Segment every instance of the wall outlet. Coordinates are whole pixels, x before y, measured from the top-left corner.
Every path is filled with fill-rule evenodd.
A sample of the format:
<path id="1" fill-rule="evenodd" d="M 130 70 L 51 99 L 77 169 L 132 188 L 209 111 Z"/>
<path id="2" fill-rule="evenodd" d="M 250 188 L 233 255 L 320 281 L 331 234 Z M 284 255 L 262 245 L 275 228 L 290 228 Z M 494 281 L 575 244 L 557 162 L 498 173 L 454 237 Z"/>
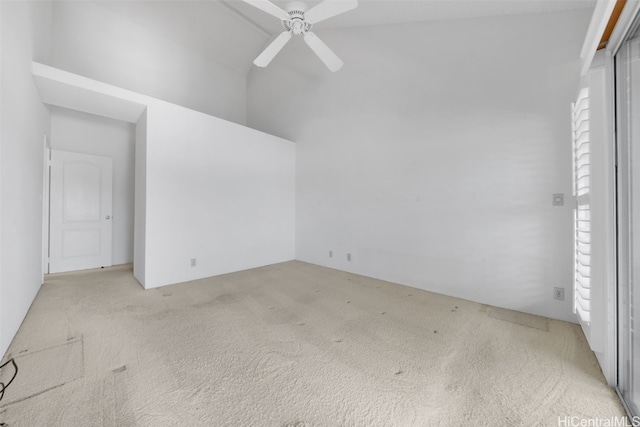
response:
<path id="1" fill-rule="evenodd" d="M 555 206 L 563 206 L 564 204 L 564 193 L 555 193 L 553 194 L 552 205 Z"/>
<path id="2" fill-rule="evenodd" d="M 563 301 L 564 299 L 564 288 L 556 287 L 554 289 L 554 299 L 557 300 Z"/>
<path id="3" fill-rule="evenodd" d="M 351 254 L 349 253 L 347 253 L 347 261 L 351 261 Z"/>
<path id="4" fill-rule="evenodd" d="M 332 258 L 333 257 L 333 253 L 330 249 L 329 253 L 329 257 Z"/>
<path id="5" fill-rule="evenodd" d="M 197 260 L 196 258 L 192 258 L 190 261 L 190 263 L 191 267 L 195 267 L 197 264 Z"/>

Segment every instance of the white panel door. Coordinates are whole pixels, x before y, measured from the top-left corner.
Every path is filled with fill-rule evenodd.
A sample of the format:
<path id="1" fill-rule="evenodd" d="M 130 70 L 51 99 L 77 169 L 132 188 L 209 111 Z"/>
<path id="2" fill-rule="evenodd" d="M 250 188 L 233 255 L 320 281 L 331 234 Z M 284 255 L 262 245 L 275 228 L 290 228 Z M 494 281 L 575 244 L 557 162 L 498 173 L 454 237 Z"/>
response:
<path id="1" fill-rule="evenodd" d="M 112 159 L 107 157 L 68 152 L 51 149 L 50 230 L 50 261 L 49 272 L 53 273 L 111 266 L 112 243 Z"/>

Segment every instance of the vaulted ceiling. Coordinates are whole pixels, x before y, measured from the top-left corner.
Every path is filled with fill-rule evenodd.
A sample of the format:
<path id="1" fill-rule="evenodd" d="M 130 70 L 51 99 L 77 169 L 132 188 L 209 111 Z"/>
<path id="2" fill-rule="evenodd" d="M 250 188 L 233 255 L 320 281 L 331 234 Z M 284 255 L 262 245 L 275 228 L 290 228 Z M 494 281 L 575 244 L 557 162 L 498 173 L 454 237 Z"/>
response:
<path id="1" fill-rule="evenodd" d="M 552 12 L 582 8 L 593 8 L 597 0 L 360 0 L 358 8 L 349 12 L 318 24 L 318 28 L 339 28 L 429 21 L 531 13 Z M 225 0 L 225 3 L 254 23 L 272 35 L 282 31 L 282 26 L 276 18 L 272 17 L 241 0 Z M 272 0 L 275 4 L 284 9 L 289 0 Z M 310 10 L 319 0 L 304 1 Z"/>
<path id="2" fill-rule="evenodd" d="M 171 43 L 177 43 L 220 64 L 245 74 L 251 69 L 253 60 L 275 36 L 283 30 L 279 20 L 257 9 L 241 0 L 204 0 L 142 1 L 102 1 L 97 2 L 105 13 L 117 14 L 123 19 L 165 38 Z M 581 8 L 593 8 L 597 0 L 360 0 L 358 8 L 320 23 L 313 30 L 320 33 L 325 29 L 458 19 L 502 15 L 560 11 Z M 283 8 L 288 2 L 284 0 L 273 0 L 275 4 Z M 310 0 L 305 2 L 311 8 L 319 0 Z"/>

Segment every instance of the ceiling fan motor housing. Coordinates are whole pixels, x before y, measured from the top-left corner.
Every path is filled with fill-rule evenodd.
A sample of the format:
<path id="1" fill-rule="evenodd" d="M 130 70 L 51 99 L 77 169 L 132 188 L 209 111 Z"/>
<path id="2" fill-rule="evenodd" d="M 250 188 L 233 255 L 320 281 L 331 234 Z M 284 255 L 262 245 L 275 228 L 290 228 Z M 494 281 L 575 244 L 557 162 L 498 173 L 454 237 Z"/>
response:
<path id="1" fill-rule="evenodd" d="M 312 24 L 305 20 L 304 13 L 306 9 L 306 4 L 299 2 L 292 2 L 287 5 L 286 10 L 290 17 L 290 19 L 286 20 L 282 20 L 282 24 L 287 31 L 296 35 L 303 34 L 311 30 Z"/>

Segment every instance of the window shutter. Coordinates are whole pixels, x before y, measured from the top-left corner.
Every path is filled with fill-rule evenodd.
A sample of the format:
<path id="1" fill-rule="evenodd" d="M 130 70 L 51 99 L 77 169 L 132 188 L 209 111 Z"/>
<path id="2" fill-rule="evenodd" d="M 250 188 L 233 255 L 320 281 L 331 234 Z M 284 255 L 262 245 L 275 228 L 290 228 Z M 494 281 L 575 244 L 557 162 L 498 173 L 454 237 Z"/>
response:
<path id="1" fill-rule="evenodd" d="M 591 177 L 589 130 L 589 88 L 583 88 L 580 92 L 576 101 L 572 106 L 574 165 L 574 194 L 576 201 L 575 218 L 575 258 L 574 281 L 574 311 L 578 316 L 580 322 L 585 330 L 589 330 L 591 319 L 591 221 L 590 199 Z"/>

